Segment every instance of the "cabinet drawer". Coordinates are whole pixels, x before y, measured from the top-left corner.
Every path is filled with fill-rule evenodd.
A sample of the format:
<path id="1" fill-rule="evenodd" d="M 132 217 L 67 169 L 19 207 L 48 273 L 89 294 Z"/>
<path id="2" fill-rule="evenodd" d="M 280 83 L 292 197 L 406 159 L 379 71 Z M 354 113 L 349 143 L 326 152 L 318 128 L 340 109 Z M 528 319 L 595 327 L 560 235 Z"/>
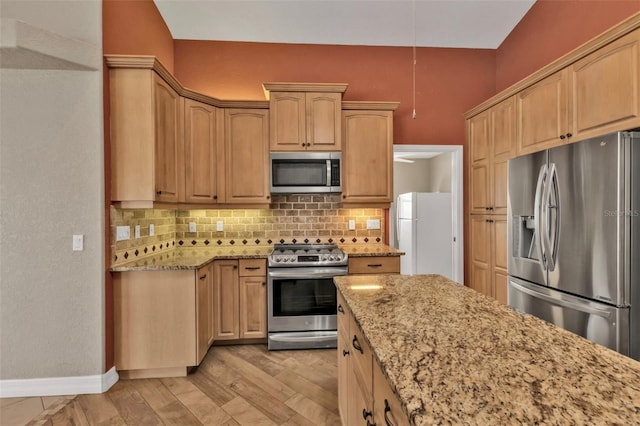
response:
<path id="1" fill-rule="evenodd" d="M 373 360 L 371 350 L 353 316 L 352 314 L 350 317 L 350 324 L 349 345 L 352 356 L 352 363 L 355 374 L 360 376 L 364 389 L 371 393 L 372 387 L 372 364 Z"/>
<path id="2" fill-rule="evenodd" d="M 243 277 L 248 276 L 266 276 L 266 259 L 239 259 L 239 276 Z"/>
<path id="3" fill-rule="evenodd" d="M 338 331 L 344 333 L 347 337 L 349 334 L 349 323 L 351 315 L 348 307 L 341 293 L 337 292 L 337 311 Z"/>
<path id="4" fill-rule="evenodd" d="M 373 363 L 374 409 L 374 417 L 377 424 L 391 424 L 395 426 L 402 426 L 409 425 L 408 419 L 402 409 L 400 402 L 392 390 L 380 368 L 377 363 Z"/>
<path id="5" fill-rule="evenodd" d="M 373 257 L 349 257 L 348 262 L 349 274 L 373 274 L 396 273 L 400 273 L 400 256 L 375 256 Z"/>

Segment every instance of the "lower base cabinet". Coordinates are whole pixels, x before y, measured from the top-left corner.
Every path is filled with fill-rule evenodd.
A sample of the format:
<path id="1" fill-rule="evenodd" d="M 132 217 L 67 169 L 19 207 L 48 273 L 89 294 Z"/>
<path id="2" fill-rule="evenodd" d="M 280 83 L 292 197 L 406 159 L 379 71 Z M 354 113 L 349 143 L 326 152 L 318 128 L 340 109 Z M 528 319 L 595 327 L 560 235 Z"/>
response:
<path id="1" fill-rule="evenodd" d="M 241 259 L 239 260 L 217 260 L 213 262 L 213 274 L 215 325 L 215 340 L 262 339 L 267 337 L 267 292 L 266 263 L 265 259 Z"/>
<path id="2" fill-rule="evenodd" d="M 198 270 L 117 272 L 113 274 L 114 294 L 114 327 L 115 365 L 121 378 L 136 378 L 186 376 L 189 367 L 199 365 L 213 341 L 213 293 L 210 264 Z"/>
<path id="3" fill-rule="evenodd" d="M 400 403 L 387 382 L 378 364 L 374 361 L 372 353 L 343 298 L 338 293 L 338 396 L 340 416 L 343 426 L 360 425 L 408 425 L 409 421 L 403 412 Z"/>

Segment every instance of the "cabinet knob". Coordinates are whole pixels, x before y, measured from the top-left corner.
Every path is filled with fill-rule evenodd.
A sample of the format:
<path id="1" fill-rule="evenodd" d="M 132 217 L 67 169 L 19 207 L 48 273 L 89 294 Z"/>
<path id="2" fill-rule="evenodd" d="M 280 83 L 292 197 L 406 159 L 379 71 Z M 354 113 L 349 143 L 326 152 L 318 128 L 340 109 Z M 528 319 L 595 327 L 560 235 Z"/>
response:
<path id="1" fill-rule="evenodd" d="M 212 199 L 213 198 L 215 200 L 217 200 L 218 196 L 217 195 L 213 195 Z"/>
<path id="2" fill-rule="evenodd" d="M 239 267 L 237 265 L 233 265 L 233 269 L 237 269 Z"/>
<path id="3" fill-rule="evenodd" d="M 202 280 L 206 279 L 207 275 L 208 274 L 204 274 L 204 275 L 198 278 L 201 280 Z"/>
<path id="4" fill-rule="evenodd" d="M 267 283 L 263 281 L 262 284 L 262 286 L 265 286 L 266 284 Z"/>
<path id="5" fill-rule="evenodd" d="M 161 195 L 162 193 L 162 191 L 161 190 L 157 190 L 156 193 L 156 195 Z"/>
<path id="6" fill-rule="evenodd" d="M 566 137 L 565 135 L 560 135 L 560 139 L 564 140 Z"/>
<path id="7" fill-rule="evenodd" d="M 568 138 L 572 137 L 572 133 L 568 133 L 566 134 L 567 138 Z"/>
<path id="8" fill-rule="evenodd" d="M 270 199 L 270 196 L 268 195 L 267 194 L 266 199 Z"/>
<path id="9" fill-rule="evenodd" d="M 372 416 L 372 412 L 371 411 L 367 411 L 366 408 L 363 408 L 362 415 L 363 415 L 363 419 L 367 420 L 368 417 Z"/>
<path id="10" fill-rule="evenodd" d="M 343 357 L 347 357 L 345 356 L 349 355 L 350 352 L 346 350 L 343 349 L 342 353 Z"/>

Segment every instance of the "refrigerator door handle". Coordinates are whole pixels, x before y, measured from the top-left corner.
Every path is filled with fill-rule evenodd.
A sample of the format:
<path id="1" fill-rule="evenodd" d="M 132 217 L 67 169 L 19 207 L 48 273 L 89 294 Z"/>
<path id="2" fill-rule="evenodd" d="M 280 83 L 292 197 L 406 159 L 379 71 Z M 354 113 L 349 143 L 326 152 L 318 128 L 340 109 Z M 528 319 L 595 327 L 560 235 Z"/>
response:
<path id="1" fill-rule="evenodd" d="M 543 226 L 541 217 L 543 212 L 542 199 L 543 188 L 548 170 L 546 162 L 540 169 L 537 182 L 534 203 L 534 231 L 535 243 L 537 250 L 540 264 L 542 269 L 546 271 L 546 266 L 545 253 L 542 244 L 542 235 L 544 231 L 542 227 Z"/>
<path id="2" fill-rule="evenodd" d="M 555 270 L 555 262 L 557 255 L 557 237 L 558 233 L 557 222 L 557 212 L 552 211 L 558 208 L 557 197 L 557 172 L 555 164 L 551 163 L 548 169 L 547 177 L 543 192 L 542 199 L 543 224 L 542 241 L 544 250 L 546 266 L 549 271 Z M 551 237 L 550 232 L 553 232 L 554 247 L 552 247 Z M 555 203 L 550 202 L 553 190 L 553 195 L 556 199 Z"/>
<path id="3" fill-rule="evenodd" d="M 599 309 L 595 307 L 573 302 L 574 301 L 565 300 L 549 296 L 535 291 L 525 287 L 511 280 L 510 281 L 509 285 L 521 292 L 545 301 L 551 304 L 576 310 L 582 312 L 602 317 L 607 319 L 611 317 L 611 312 L 607 310 Z"/>

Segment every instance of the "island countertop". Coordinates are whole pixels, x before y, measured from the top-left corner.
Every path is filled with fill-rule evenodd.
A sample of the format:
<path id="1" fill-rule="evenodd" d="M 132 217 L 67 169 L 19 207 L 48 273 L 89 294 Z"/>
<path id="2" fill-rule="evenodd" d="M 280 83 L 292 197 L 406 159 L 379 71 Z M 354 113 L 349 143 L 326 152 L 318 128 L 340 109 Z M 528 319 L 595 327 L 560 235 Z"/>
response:
<path id="1" fill-rule="evenodd" d="M 343 295 L 374 354 L 374 359 L 380 366 L 412 424 L 640 424 L 640 363 L 530 315 L 522 315 L 496 301 L 438 275 L 365 275 L 333 278 L 339 291 Z"/>

